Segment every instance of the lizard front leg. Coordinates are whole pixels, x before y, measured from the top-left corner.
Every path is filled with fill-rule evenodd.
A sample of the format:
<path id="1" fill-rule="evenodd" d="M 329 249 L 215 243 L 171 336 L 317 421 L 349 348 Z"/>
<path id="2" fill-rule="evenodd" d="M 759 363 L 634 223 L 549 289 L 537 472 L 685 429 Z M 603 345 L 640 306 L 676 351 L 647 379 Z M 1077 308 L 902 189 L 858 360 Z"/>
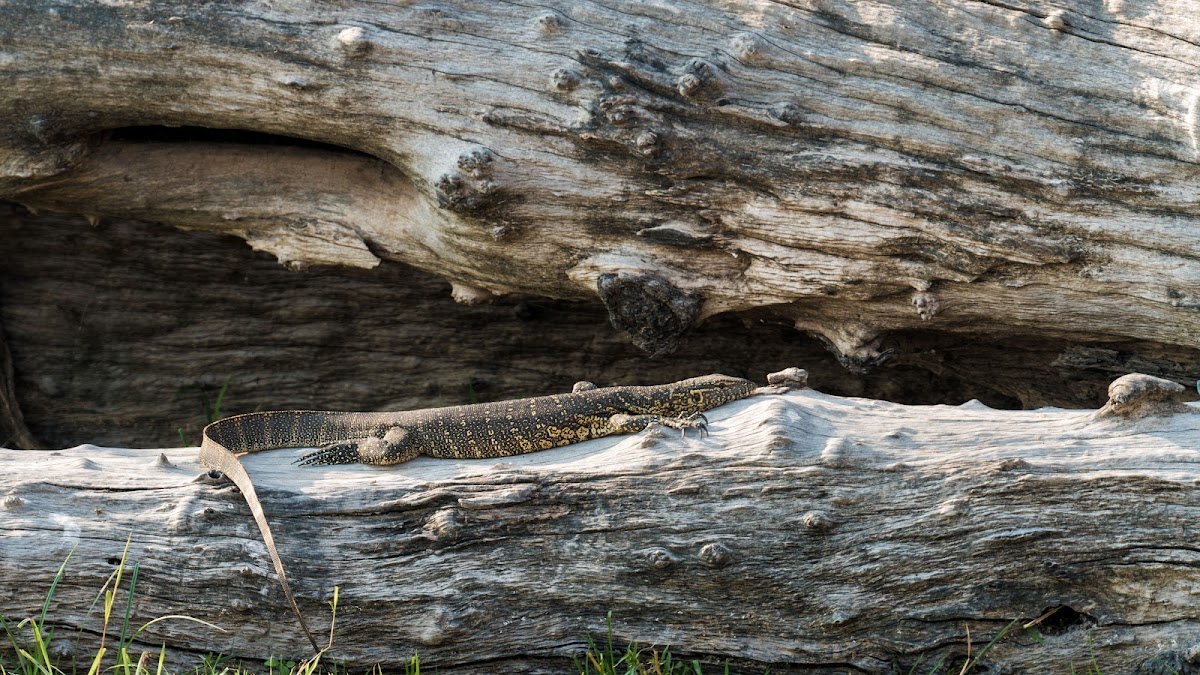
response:
<path id="1" fill-rule="evenodd" d="M 642 431 L 651 423 L 658 423 L 668 427 L 680 430 L 682 435 L 686 435 L 687 429 L 697 429 L 701 437 L 707 434 L 707 419 L 703 414 L 697 413 L 686 417 L 670 417 L 648 414 L 631 415 L 627 414 L 615 414 L 609 417 L 608 423 L 613 429 L 612 433 L 627 434 L 636 433 Z"/>
<path id="2" fill-rule="evenodd" d="M 303 466 L 358 463 L 374 465 L 391 465 L 406 462 L 420 455 L 420 449 L 412 444 L 408 430 L 401 426 L 379 428 L 374 434 L 359 438 L 350 439 L 326 445 L 319 449 L 301 456 L 294 462 Z"/>

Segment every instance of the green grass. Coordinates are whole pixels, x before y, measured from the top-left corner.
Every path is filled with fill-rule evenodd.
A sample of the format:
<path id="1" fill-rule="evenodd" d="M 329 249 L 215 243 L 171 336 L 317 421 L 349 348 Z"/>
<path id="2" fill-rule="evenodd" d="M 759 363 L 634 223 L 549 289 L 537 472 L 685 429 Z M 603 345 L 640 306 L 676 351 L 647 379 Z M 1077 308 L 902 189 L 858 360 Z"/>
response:
<path id="1" fill-rule="evenodd" d="M 204 412 L 205 424 L 209 424 L 218 420 L 221 416 L 221 409 L 232 378 L 228 377 L 225 381 L 212 402 L 209 399 L 207 394 L 202 389 L 200 393 L 202 406 Z M 179 427 L 177 430 L 181 443 L 181 447 L 188 447 L 191 445 L 187 440 L 183 428 Z"/>
<path id="2" fill-rule="evenodd" d="M 613 636 L 612 611 L 606 616 L 606 645 L 598 646 L 591 637 L 587 637 L 588 650 L 583 656 L 575 658 L 575 670 L 581 675 L 703 675 L 702 664 L 697 660 L 686 661 L 674 658 L 668 647 L 664 647 L 661 652 L 653 648 L 640 648 L 635 642 L 620 650 L 614 646 Z M 727 663 L 722 672 L 726 675 L 730 673 Z"/>
<path id="3" fill-rule="evenodd" d="M 130 570 L 124 613 L 120 618 L 120 629 L 115 636 L 109 633 L 116 629 L 114 610 L 126 570 L 129 544 L 128 540 L 117 568 L 105 583 L 92 606 L 93 611 L 102 600 L 103 622 L 98 647 L 86 671 L 87 675 L 97 675 L 102 672 L 114 672 L 120 675 L 163 675 L 165 660 L 165 645 L 158 651 L 158 657 L 151 668 L 152 655 L 148 652 L 144 653 L 135 661 L 130 650 L 131 645 L 141 632 L 155 623 L 171 620 L 191 621 L 219 630 L 223 630 L 213 624 L 189 617 L 177 615 L 168 615 L 151 620 L 131 632 L 129 623 L 140 566 L 135 563 Z M 0 675 L 62 675 L 67 672 L 60 667 L 57 659 L 51 656 L 55 631 L 47 625 L 47 613 L 57 587 L 65 573 L 71 554 L 69 554 L 58 570 L 37 618 L 31 617 L 15 623 L 0 614 L 0 622 L 13 650 L 14 662 L 10 664 L 0 656 Z M 73 662 L 71 673 L 84 672 Z M 114 665 L 106 666 L 106 656 L 111 656 Z"/>
<path id="4" fill-rule="evenodd" d="M 264 660 L 262 669 L 249 669 L 227 657 L 208 655 L 191 671 L 167 671 L 165 644 L 155 652 L 133 653 L 134 642 L 148 627 L 163 621 L 188 621 L 223 632 L 217 625 L 184 615 L 161 616 L 131 630 L 131 615 L 140 569 L 139 563 L 128 564 L 128 538 L 119 563 L 102 587 L 88 612 L 102 611 L 103 621 L 97 646 L 81 646 L 82 631 L 67 654 L 93 654 L 85 664 L 73 660 L 65 666 L 55 654 L 55 640 L 63 640 L 47 622 L 50 605 L 73 553 L 68 555 L 58 569 L 38 615 L 15 622 L 0 614 L 0 625 L 12 649 L 0 651 L 0 675 L 101 675 L 265 675 L 311 675 L 346 672 L 340 665 L 323 662 L 323 657 L 333 645 L 340 588 L 334 587 L 328 645 L 309 659 L 298 661 L 272 656 Z M 587 650 L 573 661 L 577 675 L 704 675 L 700 661 L 677 658 L 668 647 L 617 646 L 614 642 L 612 612 L 607 613 L 606 636 L 602 645 L 586 637 Z M 893 675 L 966 675 L 981 672 L 981 661 L 1001 640 L 1020 629 L 1039 645 L 1044 644 L 1036 626 L 1054 612 L 1019 626 L 1020 620 L 1011 621 L 977 653 L 972 653 L 970 631 L 966 631 L 968 654 L 948 663 L 947 656 L 929 663 L 922 657 L 906 669 L 894 662 Z M 1084 670 L 1069 669 L 1070 675 L 1104 675 L 1094 651 L 1090 630 L 1087 638 L 1090 661 Z M 420 657 L 415 653 L 404 662 L 404 675 L 421 675 Z M 709 675 L 731 673 L 727 664 L 709 668 Z M 1179 675 L 1178 671 L 1159 659 L 1163 672 Z M 384 675 L 377 665 L 368 675 Z"/>

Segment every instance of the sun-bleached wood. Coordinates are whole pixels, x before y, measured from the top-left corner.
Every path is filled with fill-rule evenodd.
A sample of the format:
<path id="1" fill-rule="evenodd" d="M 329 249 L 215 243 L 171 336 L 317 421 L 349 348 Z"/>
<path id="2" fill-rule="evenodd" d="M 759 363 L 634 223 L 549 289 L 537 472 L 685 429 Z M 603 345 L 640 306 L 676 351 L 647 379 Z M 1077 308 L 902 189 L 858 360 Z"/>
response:
<path id="1" fill-rule="evenodd" d="M 886 357 L 879 340 L 893 331 L 916 328 L 998 338 L 1033 334 L 1082 342 L 1139 341 L 1193 350 L 1200 345 L 1200 179 L 1195 69 L 1200 60 L 1200 6 L 1193 1 L 1143 0 L 1115 3 L 845 1 L 841 2 L 553 2 L 315 3 L 288 0 L 250 4 L 26 3 L 6 8 L 0 34 L 0 197 L 39 207 L 146 219 L 236 234 L 290 265 L 338 264 L 370 268 L 386 257 L 443 274 L 466 302 L 514 292 L 592 300 L 606 277 L 673 289 L 690 303 L 665 333 L 647 338 L 648 350 L 669 349 L 687 327 L 717 313 L 763 310 L 823 337 L 852 367 L 866 366 Z M 108 129 L 182 126 L 276 134 L 328 145 L 295 147 L 126 132 L 105 140 Z M 657 317 L 634 312 L 626 319 L 634 332 Z M 1196 378 L 1186 362 L 1176 376 Z"/>
<path id="2" fill-rule="evenodd" d="M 565 672 L 584 635 L 603 636 L 605 614 L 612 610 L 617 640 L 662 645 L 718 663 L 729 658 L 736 672 L 879 673 L 966 655 L 969 628 L 974 654 L 1011 620 L 1027 622 L 1059 607 L 1039 628 L 1043 643 L 1018 626 L 983 661 L 1013 672 L 1082 671 L 1094 656 L 1105 672 L 1154 672 L 1159 662 L 1186 669 L 1196 660 L 1200 613 L 1196 609 L 1194 531 L 1200 475 L 1200 405 L 1179 403 L 1168 382 L 1135 376 L 1115 382 L 1105 410 L 997 411 L 978 405 L 915 407 L 801 391 L 741 401 L 712 411 L 710 435 L 702 439 L 661 430 L 495 461 L 418 460 L 387 469 L 352 466 L 306 469 L 287 463 L 299 450 L 247 457 L 303 607 L 313 623 L 326 628 L 331 587 L 341 586 L 334 655 L 358 668 L 377 662 L 393 667 L 415 649 L 425 666 L 443 673 Z M 0 451 L 0 510 L 0 612 L 12 619 L 36 613 L 60 561 L 74 551 L 50 613 L 57 622 L 95 634 L 100 619 L 83 615 L 131 536 L 130 560 L 141 563 L 134 623 L 179 612 L 218 623 L 228 634 L 175 621 L 156 624 L 141 637 L 147 649 L 165 641 L 179 659 L 206 649 L 255 659 L 268 654 L 301 655 L 305 642 L 289 615 L 242 497 L 201 474 L 194 449 L 134 450 L 83 446 L 58 452 Z"/>

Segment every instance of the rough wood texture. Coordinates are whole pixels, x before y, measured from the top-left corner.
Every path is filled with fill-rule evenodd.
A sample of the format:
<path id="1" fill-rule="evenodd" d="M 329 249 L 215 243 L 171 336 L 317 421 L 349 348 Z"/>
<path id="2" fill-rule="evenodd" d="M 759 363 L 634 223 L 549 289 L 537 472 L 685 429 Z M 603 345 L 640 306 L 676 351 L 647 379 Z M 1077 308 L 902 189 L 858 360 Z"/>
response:
<path id="1" fill-rule="evenodd" d="M 402 261 L 450 278 L 460 299 L 477 301 L 505 293 L 606 301 L 614 319 L 651 352 L 671 350 L 688 329 L 717 313 L 762 310 L 823 337 L 851 367 L 866 367 L 888 356 L 880 336 L 916 328 L 997 338 L 1030 333 L 1102 347 L 1106 341 L 1143 342 L 1195 349 L 1200 343 L 1200 250 L 1196 64 L 1200 62 L 1200 7 L 1191 1 L 1067 2 L 886 1 L 604 3 L 561 0 L 532 5 L 501 2 L 365 3 L 106 4 L 25 0 L 5 5 L 0 35 L 0 198 L 79 212 L 130 216 L 238 235 L 289 264 L 376 266 L 381 259 Z M 180 125 L 283 135 L 323 143 L 280 148 L 246 135 L 167 133 L 145 129 Z"/>
<path id="2" fill-rule="evenodd" d="M 248 457 L 303 607 L 311 618 L 324 617 L 333 584 L 342 586 L 335 656 L 358 668 L 377 661 L 389 667 L 416 648 L 425 665 L 444 673 L 563 672 L 585 634 L 602 635 L 605 612 L 613 610 L 619 639 L 664 645 L 710 660 L 731 659 L 736 672 L 883 673 L 916 661 L 965 656 L 967 627 L 977 650 L 1006 623 L 1062 608 L 1040 628 L 1045 644 L 1019 629 L 985 657 L 993 672 L 1081 672 L 1093 655 L 1106 673 L 1157 673 L 1160 660 L 1186 673 L 1197 672 L 1194 527 L 1200 503 L 1200 406 L 1180 403 L 1161 381 L 1135 377 L 1115 385 L 1105 411 L 995 411 L 979 405 L 920 407 L 834 397 L 808 390 L 742 401 L 713 411 L 710 437 L 681 439 L 674 431 L 613 438 L 499 461 L 418 460 L 389 470 L 350 465 L 309 471 L 287 464 L 293 450 Z M 83 446 L 59 452 L 0 451 L 0 485 L 5 516 L 0 522 L 0 612 L 15 618 L 36 612 L 60 560 L 78 545 L 51 613 L 59 622 L 95 633 L 99 620 L 83 615 L 132 531 L 131 559 L 141 564 L 135 622 L 179 611 L 232 629 L 226 635 L 176 622 L 161 623 L 145 634 L 145 644 L 240 655 L 300 654 L 305 642 L 289 616 L 241 496 L 196 477 L 195 449 L 129 450 Z"/>

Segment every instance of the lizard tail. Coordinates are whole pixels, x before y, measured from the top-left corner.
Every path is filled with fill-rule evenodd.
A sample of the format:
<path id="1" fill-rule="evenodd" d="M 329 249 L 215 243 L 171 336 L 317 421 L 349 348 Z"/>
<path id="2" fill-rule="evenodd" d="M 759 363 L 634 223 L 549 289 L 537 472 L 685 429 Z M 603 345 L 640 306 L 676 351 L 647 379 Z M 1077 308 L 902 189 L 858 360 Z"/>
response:
<path id="1" fill-rule="evenodd" d="M 254 519 L 259 529 L 279 579 L 282 590 L 305 635 L 316 652 L 322 651 L 307 624 L 291 590 L 282 560 L 279 555 L 275 541 L 250 477 L 237 456 L 224 445 L 216 441 L 210 431 L 215 427 L 235 418 L 229 418 L 212 423 L 205 428 L 199 458 L 202 465 L 208 468 L 219 470 L 238 487 L 251 510 Z"/>

